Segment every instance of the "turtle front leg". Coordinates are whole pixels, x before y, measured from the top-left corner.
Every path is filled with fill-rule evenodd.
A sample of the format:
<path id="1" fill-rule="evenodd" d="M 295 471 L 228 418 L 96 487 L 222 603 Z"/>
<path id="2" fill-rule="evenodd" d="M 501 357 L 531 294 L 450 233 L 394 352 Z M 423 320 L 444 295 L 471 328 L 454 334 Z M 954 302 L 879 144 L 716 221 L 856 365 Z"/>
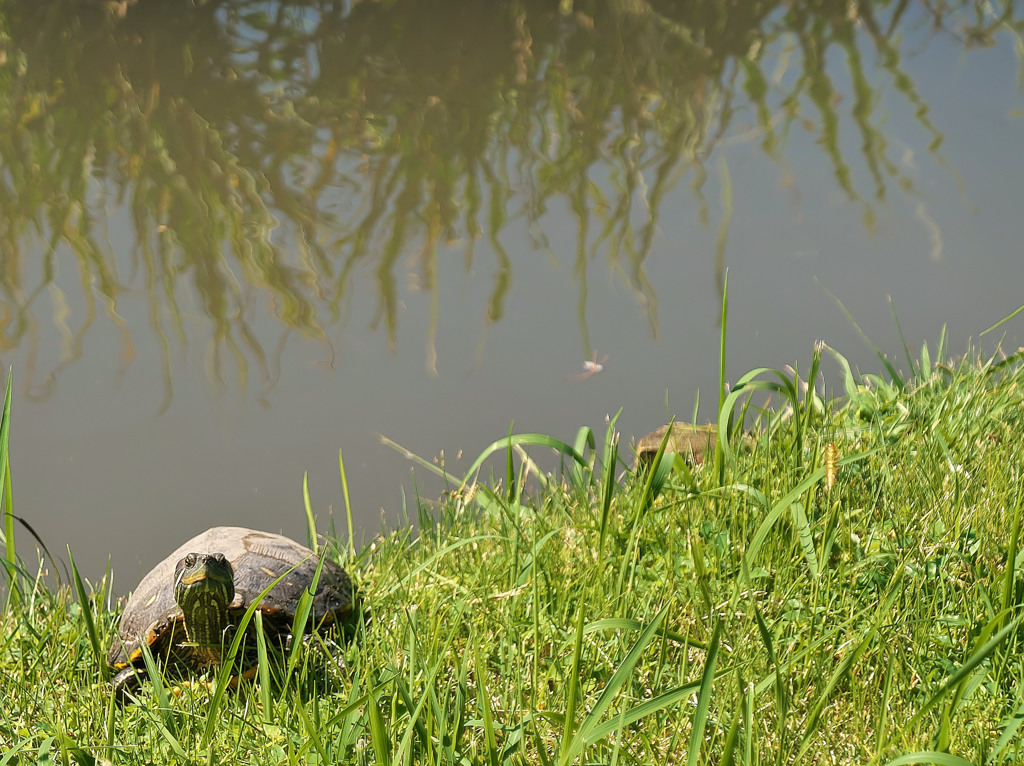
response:
<path id="1" fill-rule="evenodd" d="M 140 675 L 140 670 L 133 665 L 128 665 L 114 676 L 110 683 L 111 689 L 116 703 L 120 706 L 129 703 L 141 687 L 142 679 Z"/>

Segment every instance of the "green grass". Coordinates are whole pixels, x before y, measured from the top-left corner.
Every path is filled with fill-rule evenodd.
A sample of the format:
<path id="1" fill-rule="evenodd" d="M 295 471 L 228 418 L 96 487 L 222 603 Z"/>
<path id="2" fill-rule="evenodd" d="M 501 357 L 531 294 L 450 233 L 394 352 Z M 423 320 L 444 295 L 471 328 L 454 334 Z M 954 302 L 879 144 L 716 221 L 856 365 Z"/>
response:
<path id="1" fill-rule="evenodd" d="M 373 615 L 334 666 L 306 662 L 316 643 L 286 663 L 292 681 L 275 685 L 267 672 L 235 693 L 192 685 L 176 696 L 147 683 L 138 706 L 113 707 L 100 659 L 114 637 L 116 612 L 103 582 L 58 589 L 22 568 L 0 619 L 0 763 L 317 763 L 552 764 L 1015 763 L 1024 757 L 1019 735 L 1024 716 L 1024 676 L 1020 526 L 1024 495 L 1024 372 L 1019 357 L 949 361 L 942 341 L 934 354 L 906 360 L 910 373 L 856 378 L 840 355 L 819 344 L 807 372 L 815 381 L 821 353 L 839 361 L 845 391 L 833 400 L 790 373 L 759 369 L 738 381 L 724 401 L 720 425 L 755 424 L 752 450 L 734 450 L 726 439 L 714 462 L 691 471 L 674 455 L 663 456 L 648 475 L 624 473 L 614 420 L 600 436 L 582 428 L 572 445 L 539 435 L 510 435 L 495 442 L 437 503 L 417 503 L 418 525 L 384 531 L 359 553 L 346 540 L 327 548 L 355 574 Z M 836 482 L 828 489 L 823 455 L 829 443 L 839 452 Z M 559 457 L 550 474 L 537 468 L 553 448 Z M 768 391 L 777 407 L 760 409 L 756 398 Z M 329 684 L 306 683 L 326 672 Z"/>

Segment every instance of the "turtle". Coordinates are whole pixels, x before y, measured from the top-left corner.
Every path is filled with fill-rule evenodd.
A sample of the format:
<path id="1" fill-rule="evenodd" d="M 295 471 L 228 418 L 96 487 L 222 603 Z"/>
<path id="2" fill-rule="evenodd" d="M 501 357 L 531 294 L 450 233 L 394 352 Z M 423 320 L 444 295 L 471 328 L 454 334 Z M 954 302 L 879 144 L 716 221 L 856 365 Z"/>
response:
<path id="1" fill-rule="evenodd" d="M 139 687 L 144 645 L 148 645 L 154 656 L 162 657 L 166 668 L 181 673 L 218 664 L 241 616 L 265 588 L 284 574 L 258 605 L 266 637 L 283 641 L 288 639 L 301 593 L 311 585 L 319 558 L 308 548 L 284 536 L 242 527 L 215 526 L 186 542 L 154 567 L 140 582 L 126 603 L 120 622 L 119 634 L 109 652 L 108 663 L 115 674 L 110 684 L 117 699 L 123 703 Z M 349 576 L 339 564 L 325 558 L 305 632 L 348 621 L 354 611 L 355 593 Z"/>
<path id="2" fill-rule="evenodd" d="M 670 425 L 663 426 L 643 437 L 636 446 L 636 467 L 639 468 L 652 462 L 663 440 L 671 427 L 671 434 L 666 445 L 665 451 L 681 454 L 693 467 L 703 464 L 706 455 L 713 452 L 716 446 L 717 428 L 713 425 L 700 426 L 679 422 L 675 422 Z"/>

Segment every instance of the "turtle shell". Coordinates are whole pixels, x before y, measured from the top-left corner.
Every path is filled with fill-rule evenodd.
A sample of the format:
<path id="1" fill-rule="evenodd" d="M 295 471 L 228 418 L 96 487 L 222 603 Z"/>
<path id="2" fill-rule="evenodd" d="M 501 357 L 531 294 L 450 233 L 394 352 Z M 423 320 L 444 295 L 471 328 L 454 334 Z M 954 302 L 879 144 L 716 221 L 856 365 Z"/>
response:
<path id="1" fill-rule="evenodd" d="M 177 644 L 187 641 L 182 614 L 175 601 L 173 592 L 175 564 L 189 553 L 222 553 L 232 565 L 234 572 L 235 596 L 229 607 L 230 621 L 237 621 L 263 590 L 281 575 L 291 570 L 262 600 L 259 607 L 264 616 L 264 629 L 272 635 L 289 632 L 302 591 L 311 584 L 319 558 L 308 548 L 284 536 L 240 527 L 213 527 L 183 544 L 155 567 L 144 577 L 127 602 L 120 623 L 120 640 L 115 641 L 108 656 L 108 663 L 117 670 L 141 662 L 141 645 L 148 644 L 156 654 L 166 654 Z M 309 629 L 342 621 L 351 614 L 354 600 L 353 588 L 346 572 L 336 563 L 328 559 L 324 563 L 313 602 Z"/>
<path id="2" fill-rule="evenodd" d="M 644 436 L 639 442 L 636 449 L 636 464 L 638 468 L 649 464 L 654 458 L 663 440 L 671 427 L 665 451 L 680 454 L 694 466 L 703 464 L 706 456 L 714 451 L 716 444 L 717 428 L 713 425 L 700 426 L 679 422 L 666 425 Z"/>

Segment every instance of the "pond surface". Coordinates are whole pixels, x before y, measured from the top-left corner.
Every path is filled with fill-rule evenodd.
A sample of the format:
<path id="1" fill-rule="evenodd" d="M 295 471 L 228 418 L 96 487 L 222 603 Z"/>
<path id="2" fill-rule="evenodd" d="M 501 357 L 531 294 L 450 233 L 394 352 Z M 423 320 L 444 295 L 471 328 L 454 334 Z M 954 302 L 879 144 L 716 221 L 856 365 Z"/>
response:
<path id="1" fill-rule="evenodd" d="M 793 4 L 720 3 L 534 2 L 251 3 L 237 0 L 171 8 L 161 3 L 7 3 L 0 40 L 3 134 L 0 140 L 0 361 L 14 369 L 13 462 L 15 509 L 57 555 L 69 545 L 85 575 L 95 581 L 111 561 L 119 594 L 178 543 L 212 524 L 247 524 L 304 539 L 303 474 L 320 527 L 346 528 L 337 452 L 342 450 L 359 541 L 416 512 L 416 493 L 434 501 L 444 486 L 381 441 L 380 434 L 460 475 L 487 445 L 510 432 L 542 432 L 569 442 L 583 424 L 599 429 L 619 410 L 623 445 L 675 417 L 708 421 L 715 413 L 722 285 L 728 272 L 728 379 L 760 366 L 808 365 L 815 340 L 823 340 L 868 373 L 882 368 L 838 302 L 885 353 L 907 369 L 894 313 L 914 357 L 948 325 L 952 353 L 1024 303 L 1024 99 L 1021 95 L 1021 12 L 1012 4 Z M 983 348 L 1017 349 L 1024 317 L 1017 317 L 980 340 Z M 18 544 L 29 563 L 37 560 L 27 533 Z"/>

